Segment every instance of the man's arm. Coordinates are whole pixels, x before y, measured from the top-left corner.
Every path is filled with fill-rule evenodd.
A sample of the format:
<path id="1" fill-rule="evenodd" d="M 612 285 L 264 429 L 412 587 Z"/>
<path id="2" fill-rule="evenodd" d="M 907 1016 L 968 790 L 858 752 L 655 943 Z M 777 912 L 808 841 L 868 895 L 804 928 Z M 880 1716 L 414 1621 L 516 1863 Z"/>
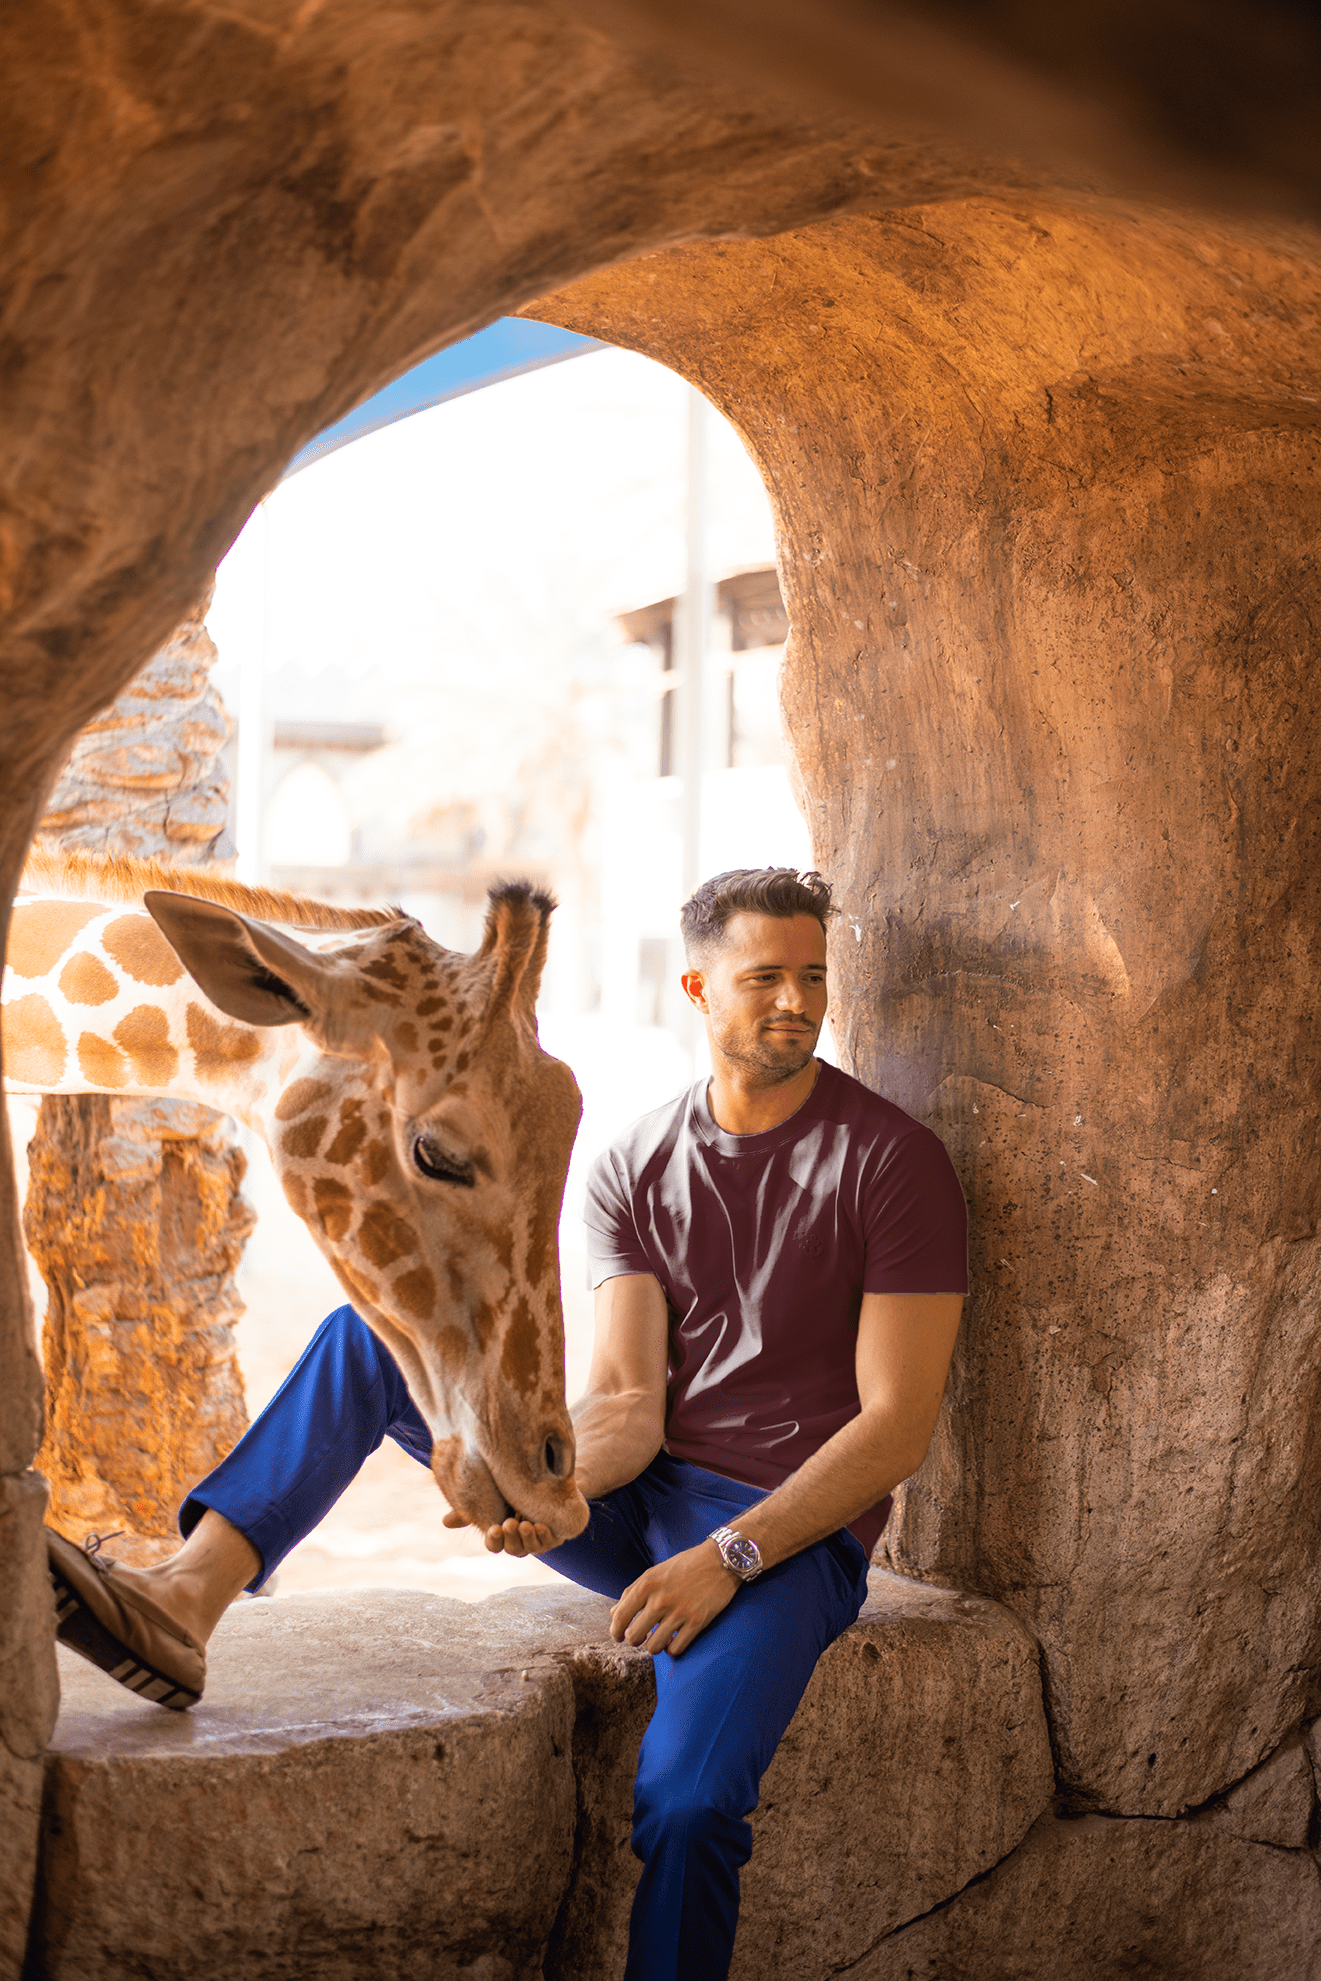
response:
<path id="1" fill-rule="evenodd" d="M 596 1499 L 639 1476 L 659 1450 L 663 1439 L 668 1350 L 668 1313 L 664 1292 L 654 1275 L 640 1274 L 610 1278 L 596 1289 L 594 1346 L 586 1393 L 571 1409 L 576 1444 L 575 1479 L 585 1498 Z M 520 1556 L 545 1553 L 555 1542 L 544 1525 L 511 1519 L 485 1533 L 487 1550 Z"/>
<path id="2" fill-rule="evenodd" d="M 832 1533 L 875 1504 L 922 1464 L 935 1426 L 961 1312 L 962 1296 L 955 1294 L 867 1294 L 861 1303 L 856 1364 L 861 1412 L 832 1437 L 779 1488 L 737 1520 L 738 1531 L 755 1541 L 768 1568 Z M 616 1640 L 679 1656 L 736 1594 L 739 1580 L 724 1564 L 714 1544 L 707 1542 L 658 1564 L 627 1588 L 612 1613 L 611 1632 Z"/>

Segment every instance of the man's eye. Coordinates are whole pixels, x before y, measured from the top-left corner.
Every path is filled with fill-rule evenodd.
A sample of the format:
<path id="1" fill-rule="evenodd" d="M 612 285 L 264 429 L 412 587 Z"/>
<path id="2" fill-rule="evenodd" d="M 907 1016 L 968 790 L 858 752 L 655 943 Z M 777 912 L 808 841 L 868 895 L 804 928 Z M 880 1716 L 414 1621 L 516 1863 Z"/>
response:
<path id="1" fill-rule="evenodd" d="M 472 1162 L 451 1155 L 432 1137 L 424 1135 L 416 1137 L 413 1146 L 413 1158 L 418 1169 L 429 1178 L 464 1187 L 473 1187 L 475 1179 L 475 1171 Z"/>

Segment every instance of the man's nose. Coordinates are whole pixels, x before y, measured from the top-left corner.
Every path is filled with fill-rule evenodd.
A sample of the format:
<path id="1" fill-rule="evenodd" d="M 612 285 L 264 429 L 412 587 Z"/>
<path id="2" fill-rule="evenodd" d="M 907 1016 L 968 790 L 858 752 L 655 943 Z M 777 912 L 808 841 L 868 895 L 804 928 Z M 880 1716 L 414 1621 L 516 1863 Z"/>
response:
<path id="1" fill-rule="evenodd" d="M 805 998 L 801 987 L 793 980 L 781 984 L 776 1002 L 778 1008 L 786 1011 L 799 1012 L 806 1011 Z"/>

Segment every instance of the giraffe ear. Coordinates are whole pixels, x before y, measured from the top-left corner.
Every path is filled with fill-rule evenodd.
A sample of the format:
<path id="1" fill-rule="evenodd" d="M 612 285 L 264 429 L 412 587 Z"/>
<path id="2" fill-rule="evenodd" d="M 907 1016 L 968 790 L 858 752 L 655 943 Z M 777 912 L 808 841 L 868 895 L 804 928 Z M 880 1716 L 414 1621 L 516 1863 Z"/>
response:
<path id="1" fill-rule="evenodd" d="M 289 936 L 208 900 L 162 891 L 146 892 L 143 903 L 194 980 L 213 1004 L 229 1016 L 256 1026 L 278 1026 L 314 1020 L 321 1003 L 329 964 Z"/>
<path id="2" fill-rule="evenodd" d="M 554 897 L 526 882 L 510 882 L 491 889 L 480 955 L 495 958 L 495 974 L 488 1012 L 493 1014 L 517 1006 L 532 1018 L 547 951 L 550 917 L 556 905 Z"/>

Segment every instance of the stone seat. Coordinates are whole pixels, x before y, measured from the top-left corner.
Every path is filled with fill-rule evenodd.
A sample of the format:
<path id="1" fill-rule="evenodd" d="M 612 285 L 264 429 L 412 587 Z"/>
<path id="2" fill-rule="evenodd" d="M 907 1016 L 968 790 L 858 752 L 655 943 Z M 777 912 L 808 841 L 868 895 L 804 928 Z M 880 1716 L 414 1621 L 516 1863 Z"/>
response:
<path id="1" fill-rule="evenodd" d="M 149 1976 L 152 1981 L 232 1981 L 238 1974 L 336 1981 L 617 1977 L 638 1868 L 628 1846 L 632 1773 L 655 1688 L 648 1657 L 610 1644 L 605 1601 L 566 1586 L 563 1591 L 510 1592 L 474 1606 L 414 1592 L 312 1596 L 236 1605 L 213 1640 L 206 1698 L 188 1716 L 153 1711 L 62 1650 L 63 1707 L 49 1758 L 33 1965 L 49 1981 Z M 1010 1853 L 1050 1801 L 1053 1782 L 1035 1642 L 1003 1607 L 875 1572 L 861 1619 L 825 1656 L 763 1785 L 734 1972 L 767 1981 L 809 1981 L 858 1961 L 886 1932 L 924 1913 Z"/>

